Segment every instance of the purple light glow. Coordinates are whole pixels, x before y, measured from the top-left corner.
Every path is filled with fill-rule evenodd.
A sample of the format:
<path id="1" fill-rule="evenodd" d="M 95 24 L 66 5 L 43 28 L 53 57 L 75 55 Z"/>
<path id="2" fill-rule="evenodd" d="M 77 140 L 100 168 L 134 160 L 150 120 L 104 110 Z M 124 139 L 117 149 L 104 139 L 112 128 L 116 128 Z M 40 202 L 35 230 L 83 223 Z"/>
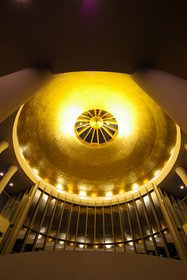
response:
<path id="1" fill-rule="evenodd" d="M 97 5 L 97 0 L 83 0 L 83 13 L 89 15 L 94 15 L 96 11 Z"/>

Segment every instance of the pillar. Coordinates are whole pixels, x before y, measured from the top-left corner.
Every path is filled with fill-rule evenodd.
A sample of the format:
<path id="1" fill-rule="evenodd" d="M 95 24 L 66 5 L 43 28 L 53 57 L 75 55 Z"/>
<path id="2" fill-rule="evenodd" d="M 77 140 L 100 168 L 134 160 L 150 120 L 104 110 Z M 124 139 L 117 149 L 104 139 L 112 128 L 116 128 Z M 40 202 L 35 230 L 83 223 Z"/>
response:
<path id="1" fill-rule="evenodd" d="M 137 69 L 134 73 L 132 77 L 135 82 L 158 103 L 167 114 L 172 118 L 174 122 L 178 124 L 185 133 L 187 133 L 187 92 L 187 81 L 181 78 L 171 74 L 161 71 L 148 68 L 143 69 Z"/>
<path id="2" fill-rule="evenodd" d="M 6 141 L 2 140 L 0 142 L 0 154 L 5 150 L 7 149 L 9 145 Z"/>
<path id="3" fill-rule="evenodd" d="M 12 113 L 28 100 L 31 97 L 35 94 L 37 90 L 47 82 L 51 76 L 49 70 L 44 68 L 29 68 L 1 77 L 0 78 L 0 123 L 4 120 Z"/>
<path id="4" fill-rule="evenodd" d="M 187 174 L 184 169 L 183 167 L 177 167 L 175 170 L 176 174 L 180 177 L 186 187 L 187 187 Z"/>
<path id="5" fill-rule="evenodd" d="M 9 254 L 10 254 L 14 245 L 18 234 L 23 224 L 29 210 L 33 201 L 33 199 L 38 188 L 39 184 L 39 182 L 38 182 L 30 189 L 29 194 L 26 193 L 23 197 L 18 207 L 16 216 L 13 222 L 14 223 L 11 231 L 9 234 L 9 235 L 4 244 L 3 243 L 2 255 Z"/>
<path id="6" fill-rule="evenodd" d="M 17 166 L 13 165 L 11 165 L 8 170 L 3 177 L 0 182 L 0 194 L 1 194 L 8 183 L 12 177 L 16 172 L 18 170 Z"/>
<path id="7" fill-rule="evenodd" d="M 153 184 L 153 187 L 157 197 L 162 211 L 164 216 L 170 232 L 172 235 L 177 250 L 180 258 L 181 260 L 186 261 L 187 259 L 187 252 L 177 228 L 176 221 L 175 221 L 171 212 L 163 195 L 161 191 L 157 186 Z"/>

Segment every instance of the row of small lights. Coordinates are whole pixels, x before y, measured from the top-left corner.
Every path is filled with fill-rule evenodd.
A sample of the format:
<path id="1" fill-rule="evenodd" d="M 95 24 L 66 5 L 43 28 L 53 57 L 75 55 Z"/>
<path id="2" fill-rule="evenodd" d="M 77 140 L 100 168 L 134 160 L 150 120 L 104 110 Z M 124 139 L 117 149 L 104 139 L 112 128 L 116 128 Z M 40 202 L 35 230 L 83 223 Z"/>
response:
<path id="1" fill-rule="evenodd" d="M 83 197 L 83 198 L 87 196 L 86 192 L 82 190 L 79 192 L 79 195 Z M 107 192 L 106 192 L 105 196 L 109 198 L 113 196 L 113 193 L 109 191 Z M 134 184 L 132 188 L 132 190 L 136 190 L 140 187 L 139 186 L 138 184 Z M 63 189 L 61 184 L 59 184 L 55 187 L 60 191 L 62 191 L 62 189 Z M 160 171 L 159 169 L 156 173 L 155 171 L 155 177 L 157 177 L 160 172 Z M 122 190 L 121 189 L 120 194 L 123 194 L 124 192 L 124 190 Z M 143 182 L 145 183 L 149 182 L 147 181 L 149 180 L 145 181 Z M 94 196 L 96 196 L 96 194 L 91 195 Z"/>
<path id="2" fill-rule="evenodd" d="M 88 194 L 84 191 L 82 189 L 79 193 L 79 195 L 83 198 L 85 198 L 87 195 Z M 62 185 L 59 182 L 56 187 L 58 191 L 62 191 L 63 189 Z M 132 191 L 136 191 L 139 187 L 139 186 L 136 182 L 132 187 Z M 109 191 L 107 192 L 106 192 L 105 196 L 109 198 L 113 196 L 113 193 Z M 161 171 L 159 170 L 157 170 L 154 174 L 154 178 L 157 178 Z M 38 175 L 38 170 L 34 168 L 33 170 L 36 175 Z M 122 190 L 118 193 L 120 194 L 122 194 L 126 191 Z M 173 148 L 170 152 L 170 155 L 172 155 L 174 150 Z M 149 180 L 144 180 L 143 184 L 146 184 L 148 181 Z M 180 189 L 185 189 L 185 187 L 184 186 L 180 186 Z M 94 192 L 92 195 L 93 197 L 96 196 L 97 196 Z M 0 174 L 1 176 L 1 172 Z"/>
<path id="3" fill-rule="evenodd" d="M 108 250 L 109 249 L 113 247 L 113 244 L 105 244 L 105 246 Z M 87 245 L 84 244 L 78 244 L 78 247 L 82 249 Z M 59 244 L 62 245 L 64 244 L 64 241 L 59 241 Z M 99 248 L 99 245 L 94 245 L 95 250 L 96 249 Z M 74 246 L 74 243 L 70 243 L 70 246 Z M 120 245 L 123 245 L 121 244 L 120 244 L 119 243 L 119 247 L 122 247 Z M 131 243 L 132 243 L 133 242 L 128 242 Z M 131 245 L 133 244 L 129 244 Z"/>
<path id="4" fill-rule="evenodd" d="M 87 195 L 85 191 L 80 191 L 79 195 L 83 197 L 86 197 Z M 113 196 L 113 193 L 111 192 L 106 192 L 106 197 L 110 198 L 111 197 Z M 136 190 L 140 187 L 139 186 L 138 184 L 134 184 L 132 188 L 132 190 Z M 61 191 L 63 190 L 61 189 L 63 189 L 61 184 L 58 184 L 57 187 L 58 190 Z M 156 178 L 159 175 L 160 171 L 161 170 L 157 170 L 154 175 Z M 38 171 L 37 169 L 33 169 L 34 173 L 37 175 L 38 175 Z M 186 188 L 184 187 L 186 186 L 181 185 L 180 188 L 181 190 Z M 4 173 L 2 172 L 0 172 L 0 176 L 3 177 L 4 175 Z M 14 185 L 11 181 L 9 184 L 9 186 L 13 187 L 12 186 Z M 120 194 L 124 193 L 124 190 L 122 190 L 121 189 Z M 172 149 L 170 154 L 172 155 L 173 154 L 173 150 Z M 146 180 L 145 179 L 144 184 L 148 182 L 148 180 Z M 92 196 L 96 196 L 95 194 Z"/>
<path id="5" fill-rule="evenodd" d="M 105 244 L 105 246 L 108 250 L 109 249 L 113 247 L 113 244 Z M 84 244 L 78 244 L 78 247 L 82 249 L 87 245 Z M 61 245 L 64 245 L 65 242 L 63 241 L 59 241 L 60 246 Z M 38 239 L 42 239 L 43 237 L 43 235 L 39 234 Z M 96 249 L 99 248 L 99 245 L 94 245 L 95 250 Z M 75 245 L 74 243 L 70 243 L 70 246 L 74 246 Z M 129 242 L 129 245 L 132 245 L 133 243 L 134 242 Z M 123 245 L 124 244 L 119 244 L 119 247 L 122 247 Z M 51 238 L 47 241 L 52 241 L 52 238 Z"/>
<path id="6" fill-rule="evenodd" d="M 80 196 L 84 198 L 84 197 L 88 196 L 87 195 L 85 191 L 81 190 L 79 193 Z M 58 191 L 62 191 L 63 189 L 62 185 L 59 182 L 56 187 Z M 135 191 L 139 188 L 139 186 L 136 182 L 132 187 L 132 190 Z M 107 192 L 106 192 L 105 196 L 109 198 L 113 196 L 113 193 L 109 191 Z M 157 170 L 154 174 L 155 179 L 158 175 L 159 175 L 160 171 L 161 170 Z M 33 168 L 34 173 L 37 175 L 38 175 L 38 170 L 35 168 Z M 121 194 L 122 194 L 126 191 L 122 190 L 118 193 Z M 148 181 L 149 180 L 144 180 L 143 184 L 144 183 L 145 185 Z M 96 196 L 97 196 L 94 192 L 92 195 L 93 197 Z"/>
<path id="7" fill-rule="evenodd" d="M 63 189 L 62 185 L 60 183 L 58 184 L 57 184 L 56 188 L 60 191 L 64 190 Z M 132 188 L 132 190 L 135 190 L 139 188 L 139 185 L 135 183 Z M 79 195 L 84 197 L 86 196 L 86 192 L 84 191 L 80 191 Z M 106 192 L 106 197 L 110 197 L 114 194 L 111 192 Z M 155 172 L 154 176 L 157 177 L 159 175 L 160 171 L 161 170 L 159 170 Z M 38 175 L 38 170 L 34 168 L 33 170 L 36 175 Z M 122 190 L 119 192 L 120 194 L 124 193 L 124 190 Z M 144 180 L 144 184 L 146 184 L 148 181 L 149 180 Z M 93 194 L 93 196 L 96 196 L 96 194 Z"/>
<path id="8" fill-rule="evenodd" d="M 84 198 L 88 195 L 87 194 L 86 191 L 81 190 L 79 193 L 80 196 Z M 113 196 L 113 193 L 111 192 L 106 192 L 105 196 L 109 198 Z M 134 184 L 132 188 L 133 191 L 134 189 L 134 191 L 138 189 L 139 187 L 139 185 L 138 184 Z M 58 184 L 57 187 L 58 190 L 61 191 L 63 190 L 61 189 L 63 189 L 61 184 Z M 160 171 L 159 169 L 156 173 L 155 171 L 155 177 L 157 177 L 159 175 Z M 181 187 L 180 185 L 180 189 L 184 189 L 186 188 L 182 185 Z M 121 189 L 120 194 L 124 193 L 124 190 L 122 190 Z M 96 196 L 96 194 L 91 195 L 94 196 Z M 146 180 L 145 183 L 147 183 Z"/>
<path id="9" fill-rule="evenodd" d="M 108 249 L 112 248 L 113 247 L 112 240 L 107 240 L 104 246 Z M 77 244 L 79 248 L 83 248 L 87 245 L 85 244 L 80 243 L 78 244 Z M 62 240 L 61 240 L 58 242 L 60 245 L 64 245 L 65 242 Z M 41 234 L 39 234 L 38 237 L 38 239 L 42 239 L 44 236 Z M 95 244 L 94 247 L 95 248 L 99 248 L 99 244 Z M 76 244 L 72 242 L 71 244 L 70 242 L 70 246 L 74 246 Z M 54 240 L 51 238 L 48 239 L 49 243 L 50 242 Z M 132 242 L 128 242 L 129 245 L 133 245 L 133 242 L 131 241 Z M 119 247 L 121 247 L 124 245 L 122 244 L 118 244 Z M 81 242 L 83 242 L 82 240 Z"/>

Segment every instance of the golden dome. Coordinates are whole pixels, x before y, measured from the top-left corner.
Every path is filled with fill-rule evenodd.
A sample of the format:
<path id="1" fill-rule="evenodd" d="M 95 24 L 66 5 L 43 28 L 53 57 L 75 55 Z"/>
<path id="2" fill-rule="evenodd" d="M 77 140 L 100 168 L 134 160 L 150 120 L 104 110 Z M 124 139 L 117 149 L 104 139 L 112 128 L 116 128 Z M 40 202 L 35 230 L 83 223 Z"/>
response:
<path id="1" fill-rule="evenodd" d="M 51 187 L 67 194 L 74 194 L 83 197 L 112 197 L 117 194 L 126 192 L 149 181 L 161 170 L 169 158 L 171 149 L 175 146 L 176 138 L 176 126 L 154 101 L 139 88 L 132 80 L 129 75 L 105 72 L 76 72 L 56 75 L 50 83 L 42 89 L 28 102 L 22 107 L 17 126 L 17 134 L 20 150 L 27 163 L 39 177 L 46 181 Z M 99 134 L 104 126 L 113 141 L 101 140 Z M 87 127 L 86 131 L 93 131 L 88 142 L 85 137 L 81 137 L 84 125 Z M 108 114 L 108 119 L 103 119 L 103 114 Z M 109 133 L 110 129 L 115 133 Z"/>

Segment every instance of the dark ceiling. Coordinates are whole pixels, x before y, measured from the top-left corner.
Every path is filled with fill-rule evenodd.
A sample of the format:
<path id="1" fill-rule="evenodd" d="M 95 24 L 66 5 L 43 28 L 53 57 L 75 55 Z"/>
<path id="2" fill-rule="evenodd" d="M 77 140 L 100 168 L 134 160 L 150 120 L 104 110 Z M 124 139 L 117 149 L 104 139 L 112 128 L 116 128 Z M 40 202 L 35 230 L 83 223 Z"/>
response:
<path id="1" fill-rule="evenodd" d="M 138 65 L 148 65 L 152 67 L 170 72 L 187 79 L 187 1 L 147 0 L 142 1 L 138 0 L 1 0 L 0 17 L 0 76 L 28 67 L 45 64 L 49 66 L 54 73 L 61 72 L 84 70 L 96 70 L 117 71 L 121 72 L 132 73 Z"/>

